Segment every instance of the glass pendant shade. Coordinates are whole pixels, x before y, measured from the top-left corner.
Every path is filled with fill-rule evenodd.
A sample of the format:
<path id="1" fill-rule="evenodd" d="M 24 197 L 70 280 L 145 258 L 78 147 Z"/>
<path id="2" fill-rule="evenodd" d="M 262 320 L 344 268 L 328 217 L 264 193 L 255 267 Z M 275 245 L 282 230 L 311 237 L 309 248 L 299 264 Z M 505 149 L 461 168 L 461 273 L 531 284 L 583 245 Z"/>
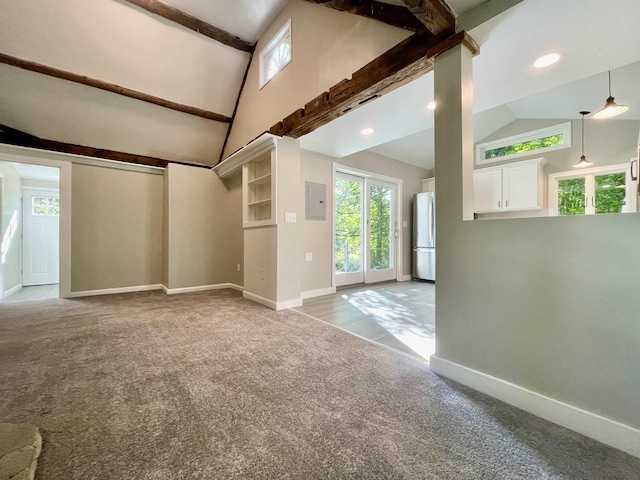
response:
<path id="1" fill-rule="evenodd" d="M 593 165 L 593 162 L 588 161 L 584 155 L 582 155 L 579 161 L 574 164 L 574 168 L 585 168 Z"/>
<path id="2" fill-rule="evenodd" d="M 609 118 L 623 113 L 627 111 L 628 107 L 624 105 L 619 105 L 615 102 L 613 97 L 609 97 L 606 101 L 605 106 L 595 114 L 593 118 Z"/>
<path id="3" fill-rule="evenodd" d="M 624 105 L 620 105 L 615 102 L 614 98 L 611 94 L 611 73 L 609 70 L 608 74 L 609 84 L 609 96 L 606 101 L 604 107 L 597 112 L 596 113 L 593 118 L 610 118 L 616 116 L 625 112 L 628 110 L 628 107 Z"/>

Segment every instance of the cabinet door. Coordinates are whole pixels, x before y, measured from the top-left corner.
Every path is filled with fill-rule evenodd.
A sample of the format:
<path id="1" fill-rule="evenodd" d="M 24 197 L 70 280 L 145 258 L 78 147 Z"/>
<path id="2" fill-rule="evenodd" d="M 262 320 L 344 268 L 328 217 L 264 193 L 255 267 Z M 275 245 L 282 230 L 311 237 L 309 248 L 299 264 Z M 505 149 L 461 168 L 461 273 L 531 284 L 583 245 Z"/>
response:
<path id="1" fill-rule="evenodd" d="M 422 192 L 435 192 L 435 178 L 434 177 L 430 178 L 421 180 L 422 186 Z"/>
<path id="2" fill-rule="evenodd" d="M 480 170 L 474 171 L 474 211 L 477 213 L 493 212 L 502 210 L 502 169 L 485 171 Z"/>
<path id="3" fill-rule="evenodd" d="M 521 210 L 540 209 L 539 182 L 539 163 L 519 166 L 507 167 L 503 168 L 504 200 L 504 210 Z"/>

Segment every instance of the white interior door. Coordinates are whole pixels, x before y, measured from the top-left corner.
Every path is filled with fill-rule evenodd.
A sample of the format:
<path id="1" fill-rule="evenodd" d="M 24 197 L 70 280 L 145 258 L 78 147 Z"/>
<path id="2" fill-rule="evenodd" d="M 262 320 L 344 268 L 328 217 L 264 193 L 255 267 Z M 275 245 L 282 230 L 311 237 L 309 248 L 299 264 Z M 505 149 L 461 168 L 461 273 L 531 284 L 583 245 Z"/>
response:
<path id="1" fill-rule="evenodd" d="M 334 284 L 340 286 L 361 283 L 370 283 L 397 279 L 396 255 L 396 238 L 398 234 L 396 216 L 396 185 L 376 179 L 349 174 L 336 171 L 334 195 L 335 217 Z"/>
<path id="2" fill-rule="evenodd" d="M 22 282 L 23 286 L 51 284 L 59 283 L 59 216 L 60 212 L 59 191 L 27 189 L 23 190 L 23 278 Z"/>

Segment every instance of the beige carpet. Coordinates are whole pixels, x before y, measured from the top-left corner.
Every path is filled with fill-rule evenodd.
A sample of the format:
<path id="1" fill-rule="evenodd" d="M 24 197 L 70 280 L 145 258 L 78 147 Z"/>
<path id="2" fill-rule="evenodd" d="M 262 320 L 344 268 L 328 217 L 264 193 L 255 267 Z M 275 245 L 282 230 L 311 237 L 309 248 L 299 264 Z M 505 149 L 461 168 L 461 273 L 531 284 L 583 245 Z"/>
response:
<path id="1" fill-rule="evenodd" d="M 33 423 L 40 428 L 44 442 L 36 479 L 66 479 L 525 479 L 639 479 L 639 460 L 433 375 L 426 365 L 292 311 L 275 312 L 241 298 L 237 292 L 228 290 L 169 296 L 156 292 L 72 300 L 49 300 L 19 304 L 0 304 L 0 421 Z"/>

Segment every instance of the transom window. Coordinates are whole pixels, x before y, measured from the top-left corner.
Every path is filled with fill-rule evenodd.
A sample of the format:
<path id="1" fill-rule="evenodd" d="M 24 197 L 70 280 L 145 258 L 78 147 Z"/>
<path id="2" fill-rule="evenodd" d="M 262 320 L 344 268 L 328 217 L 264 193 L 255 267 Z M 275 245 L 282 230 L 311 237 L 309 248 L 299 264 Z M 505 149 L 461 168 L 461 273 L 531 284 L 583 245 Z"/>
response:
<path id="1" fill-rule="evenodd" d="M 580 172 L 571 171 L 549 175 L 549 199 L 550 215 L 557 215 L 561 216 L 632 212 L 636 212 L 636 198 L 628 164 L 623 164 L 587 169 Z"/>
<path id="2" fill-rule="evenodd" d="M 476 165 L 492 163 L 515 158 L 571 147 L 571 122 L 565 122 L 565 123 L 496 140 L 479 144 L 476 147 Z"/>
<path id="3" fill-rule="evenodd" d="M 51 197 L 32 197 L 32 216 L 60 216 L 60 207 L 59 198 Z"/>
<path id="4" fill-rule="evenodd" d="M 278 33 L 260 53 L 260 89 L 279 73 L 292 59 L 291 32 L 291 20 L 289 20 Z"/>

